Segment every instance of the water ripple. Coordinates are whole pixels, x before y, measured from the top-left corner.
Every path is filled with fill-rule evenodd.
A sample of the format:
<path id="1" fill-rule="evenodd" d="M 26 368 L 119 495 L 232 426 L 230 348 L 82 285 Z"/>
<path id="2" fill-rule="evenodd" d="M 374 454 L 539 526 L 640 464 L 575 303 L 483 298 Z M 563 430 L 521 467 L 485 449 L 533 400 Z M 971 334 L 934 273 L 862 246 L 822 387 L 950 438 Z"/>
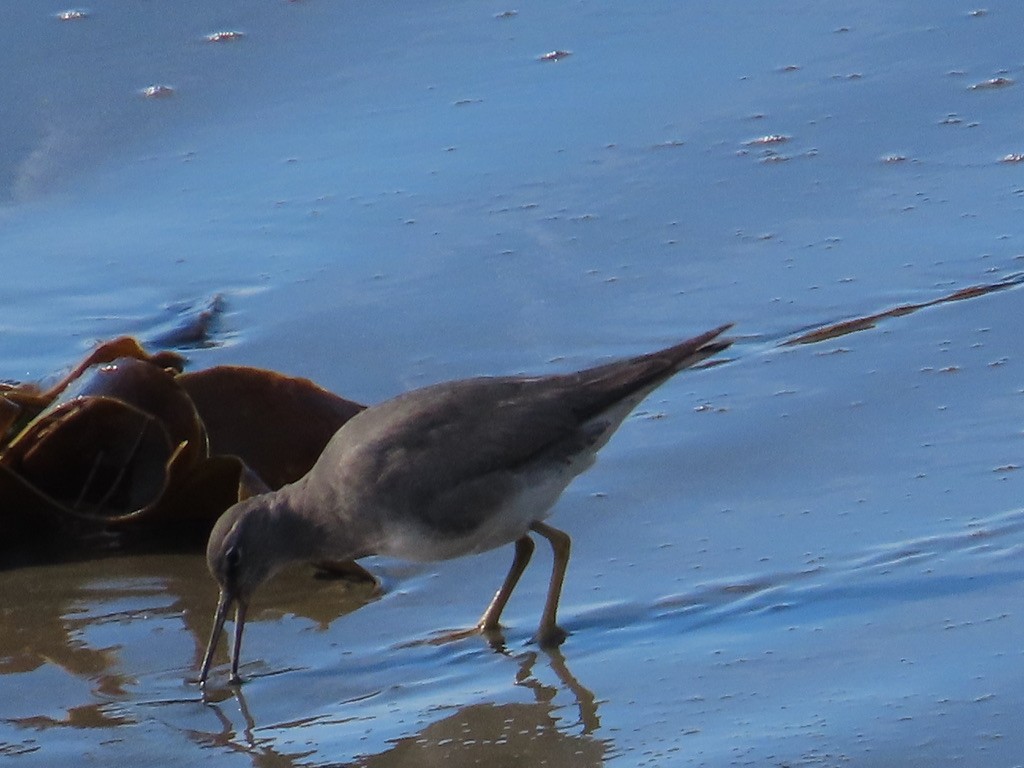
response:
<path id="1" fill-rule="evenodd" d="M 973 521 L 961 529 L 924 537 L 887 543 L 848 560 L 796 570 L 757 573 L 740 578 L 699 584 L 688 590 L 662 597 L 651 604 L 624 602 L 608 603 L 580 611 L 565 622 L 569 628 L 578 631 L 584 628 L 615 630 L 671 621 L 681 631 L 740 620 L 749 616 L 772 615 L 817 604 L 827 606 L 830 616 L 863 610 L 865 600 L 870 605 L 892 604 L 973 592 L 995 585 L 1024 581 L 1024 568 L 1016 565 L 1024 545 L 1024 508 L 987 518 Z"/>

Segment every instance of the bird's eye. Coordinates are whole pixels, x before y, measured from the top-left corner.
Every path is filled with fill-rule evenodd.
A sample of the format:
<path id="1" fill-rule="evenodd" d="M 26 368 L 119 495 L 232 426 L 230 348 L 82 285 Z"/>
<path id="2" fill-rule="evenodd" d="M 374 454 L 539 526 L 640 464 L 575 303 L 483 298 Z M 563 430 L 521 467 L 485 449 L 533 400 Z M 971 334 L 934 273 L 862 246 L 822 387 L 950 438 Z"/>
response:
<path id="1" fill-rule="evenodd" d="M 241 561 L 242 552 L 239 546 L 235 545 L 228 548 L 225 552 L 224 559 L 226 574 L 228 578 L 233 580 L 233 577 L 237 574 Z"/>

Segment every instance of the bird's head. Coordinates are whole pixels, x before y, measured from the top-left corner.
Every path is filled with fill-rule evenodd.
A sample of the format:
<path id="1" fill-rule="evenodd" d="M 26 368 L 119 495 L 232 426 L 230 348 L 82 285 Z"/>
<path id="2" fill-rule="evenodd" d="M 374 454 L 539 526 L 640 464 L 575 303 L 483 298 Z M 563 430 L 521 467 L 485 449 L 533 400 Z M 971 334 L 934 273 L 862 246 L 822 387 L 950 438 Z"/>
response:
<path id="1" fill-rule="evenodd" d="M 211 533 L 207 547 L 207 559 L 209 570 L 218 583 L 220 593 L 211 634 L 201 668 L 199 682 L 204 683 L 209 673 L 213 654 L 231 606 L 235 606 L 235 628 L 231 657 L 231 682 L 241 682 L 238 673 L 239 655 L 246 611 L 253 592 L 287 562 L 286 554 L 281 546 L 282 542 L 274 528 L 273 494 L 265 494 L 244 500 L 230 507 L 217 521 Z"/>

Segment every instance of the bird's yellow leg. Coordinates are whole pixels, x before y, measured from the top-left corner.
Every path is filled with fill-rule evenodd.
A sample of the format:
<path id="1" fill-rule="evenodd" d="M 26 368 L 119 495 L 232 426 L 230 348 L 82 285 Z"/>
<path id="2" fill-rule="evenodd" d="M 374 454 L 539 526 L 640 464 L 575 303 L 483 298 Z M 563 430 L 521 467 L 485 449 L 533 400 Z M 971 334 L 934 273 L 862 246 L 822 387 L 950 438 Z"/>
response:
<path id="1" fill-rule="evenodd" d="M 502 585 L 497 592 L 476 626 L 479 631 L 484 633 L 500 630 L 500 617 L 510 597 L 532 556 L 535 546 L 533 540 L 527 535 L 516 540 L 513 561 Z"/>
<path id="2" fill-rule="evenodd" d="M 555 647 L 561 644 L 569 634 L 557 625 L 557 611 L 571 549 L 571 539 L 567 534 L 542 522 L 533 522 L 529 528 L 548 540 L 552 548 L 553 556 L 552 573 L 547 597 L 539 627 L 534 639 L 541 647 Z"/>

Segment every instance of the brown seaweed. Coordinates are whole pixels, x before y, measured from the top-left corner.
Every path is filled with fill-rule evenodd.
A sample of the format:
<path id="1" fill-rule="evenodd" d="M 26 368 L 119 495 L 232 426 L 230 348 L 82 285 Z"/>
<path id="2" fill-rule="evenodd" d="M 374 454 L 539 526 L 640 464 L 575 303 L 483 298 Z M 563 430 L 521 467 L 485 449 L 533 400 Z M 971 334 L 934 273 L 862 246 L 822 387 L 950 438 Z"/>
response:
<path id="1" fill-rule="evenodd" d="M 30 550 L 76 549 L 81 551 L 151 549 L 162 542 L 203 541 L 220 513 L 240 499 L 294 481 L 309 470 L 334 432 L 364 406 L 342 399 L 309 381 L 259 369 L 226 365 L 183 375 L 184 359 L 175 352 L 148 353 L 136 339 L 125 337 L 100 344 L 65 376 L 49 388 L 28 384 L 0 386 L 0 557 Z M 339 571 L 351 571 L 351 565 L 339 564 Z"/>
<path id="2" fill-rule="evenodd" d="M 211 453 L 238 456 L 271 488 L 275 489 L 300 478 L 311 468 L 334 433 L 365 406 L 341 398 L 321 388 L 307 379 L 290 377 L 262 369 L 232 366 L 219 366 L 179 376 L 178 381 L 191 398 L 208 430 Z"/>
<path id="3" fill-rule="evenodd" d="M 780 346 L 789 346 L 816 343 L 829 340 L 856 332 L 873 328 L 880 322 L 886 319 L 903 316 L 924 309 L 948 303 L 981 297 L 993 292 L 1024 285 L 1024 275 L 1013 275 L 999 282 L 970 286 L 928 301 L 900 305 L 875 313 L 818 327 L 802 333 L 783 342 Z"/>

